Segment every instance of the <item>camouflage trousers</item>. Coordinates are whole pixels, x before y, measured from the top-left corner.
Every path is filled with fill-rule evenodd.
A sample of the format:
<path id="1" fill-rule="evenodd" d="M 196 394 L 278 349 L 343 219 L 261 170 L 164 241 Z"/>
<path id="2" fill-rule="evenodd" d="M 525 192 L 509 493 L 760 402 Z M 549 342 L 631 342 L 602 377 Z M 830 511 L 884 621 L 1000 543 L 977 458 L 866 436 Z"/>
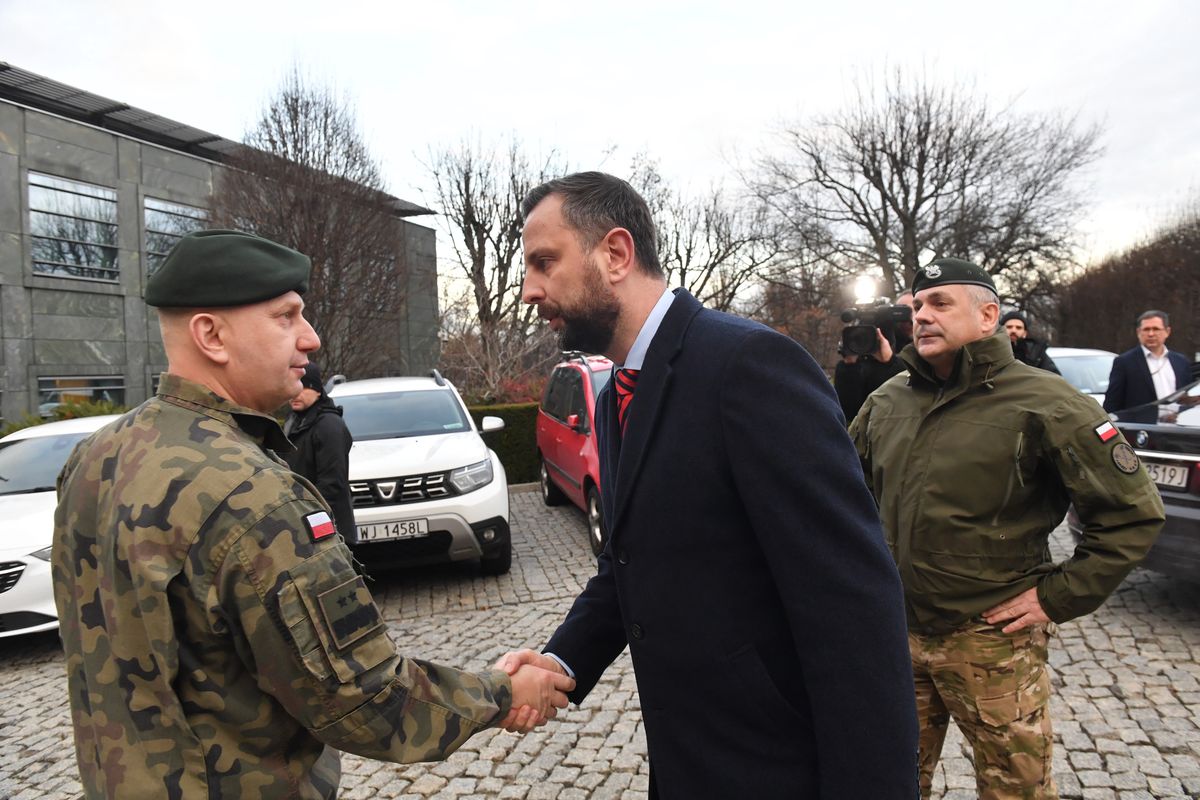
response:
<path id="1" fill-rule="evenodd" d="M 979 800 L 1058 800 L 1051 770 L 1052 735 L 1048 704 L 1050 689 L 1046 666 L 1048 638 L 1053 634 L 1053 626 L 1035 626 L 1010 634 L 1002 634 L 1000 627 L 979 622 L 945 635 L 927 636 L 909 633 L 920 731 L 919 748 L 921 798 L 929 799 L 933 776 L 952 716 L 973 750 Z"/>

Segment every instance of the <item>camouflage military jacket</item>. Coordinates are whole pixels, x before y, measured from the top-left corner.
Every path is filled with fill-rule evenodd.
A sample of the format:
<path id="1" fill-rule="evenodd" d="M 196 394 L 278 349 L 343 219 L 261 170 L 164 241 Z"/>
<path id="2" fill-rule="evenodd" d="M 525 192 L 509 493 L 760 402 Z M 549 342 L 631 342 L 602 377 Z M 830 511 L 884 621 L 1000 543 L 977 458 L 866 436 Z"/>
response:
<path id="1" fill-rule="evenodd" d="M 1005 332 L 965 345 L 947 382 L 938 381 L 927 363 L 909 346 L 900 354 L 910 372 L 892 378 L 868 398 L 850 428 L 904 584 L 910 629 L 924 633 L 944 633 L 963 625 L 991 607 L 1036 585 L 1042 608 L 1053 621 L 1062 622 L 1096 609 L 1151 547 L 1162 525 L 1164 510 L 1156 488 L 1102 408 L 1058 376 L 1016 361 Z M 1084 525 L 1083 539 L 1071 560 L 1056 565 L 1050 558 L 1047 539 L 1073 501 Z"/>
<path id="2" fill-rule="evenodd" d="M 471 674 L 398 656 L 382 619 L 316 491 L 264 448 L 288 448 L 275 420 L 224 400 L 195 384 L 165 373 L 156 396 L 79 445 L 60 474 L 52 563 L 80 774 L 88 798 L 325 798 L 334 796 L 341 773 L 337 749 L 375 758 L 406 762 L 441 759 L 509 709 L 512 685 L 503 673 Z"/>

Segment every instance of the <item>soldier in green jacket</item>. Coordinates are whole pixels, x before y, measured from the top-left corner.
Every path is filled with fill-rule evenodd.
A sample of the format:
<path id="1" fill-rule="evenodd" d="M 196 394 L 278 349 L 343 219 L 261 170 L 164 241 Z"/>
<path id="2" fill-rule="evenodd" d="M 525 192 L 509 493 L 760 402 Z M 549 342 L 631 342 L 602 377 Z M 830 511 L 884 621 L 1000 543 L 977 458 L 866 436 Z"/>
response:
<path id="1" fill-rule="evenodd" d="M 1006 333 L 995 333 L 1000 309 L 991 277 L 976 265 L 957 259 L 939 259 L 920 271 L 914 281 L 914 343 L 901 353 L 908 371 L 891 379 L 868 398 L 850 429 L 881 514 L 884 530 L 903 579 L 920 724 L 921 790 L 926 798 L 951 715 L 973 747 L 979 798 L 1057 798 L 1052 775 L 1046 650 L 1054 625 L 1095 610 L 1148 551 L 1165 519 L 1161 499 L 1135 454 L 1098 405 L 1055 375 L 1016 361 Z M 1083 539 L 1070 559 L 1057 565 L 1050 558 L 1047 541 L 1072 501 L 1084 524 Z"/>
<path id="2" fill-rule="evenodd" d="M 233 231 L 202 231 L 183 238 L 147 284 L 146 301 L 158 309 L 169 366 L 154 397 L 79 445 L 60 474 L 52 563 L 80 775 L 87 798 L 334 798 L 340 778 L 339 750 L 400 763 L 444 758 L 475 732 L 499 723 L 516 703 L 537 710 L 515 725 L 528 729 L 563 706 L 572 683 L 543 670 L 509 676 L 497 670 L 473 674 L 400 656 L 325 504 L 313 486 L 273 455 L 291 447 L 271 413 L 297 393 L 308 356 L 320 341 L 302 314 L 310 260 L 268 240 Z"/>

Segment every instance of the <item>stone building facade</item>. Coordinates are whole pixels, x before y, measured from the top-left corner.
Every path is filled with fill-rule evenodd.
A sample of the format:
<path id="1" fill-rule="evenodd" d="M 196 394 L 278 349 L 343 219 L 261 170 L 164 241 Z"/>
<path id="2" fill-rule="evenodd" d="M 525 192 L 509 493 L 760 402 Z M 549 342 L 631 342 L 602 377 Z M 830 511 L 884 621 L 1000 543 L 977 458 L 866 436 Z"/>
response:
<path id="1" fill-rule="evenodd" d="M 127 405 L 138 404 L 154 391 L 158 375 L 166 366 L 155 314 L 142 301 L 145 279 L 181 234 L 206 226 L 208 204 L 224 158 L 240 144 L 65 85 L 0 62 L 0 419 L 15 420 L 26 414 L 50 414 L 57 403 L 77 399 L 105 399 Z M 397 254 L 398 273 L 407 283 L 403 308 L 397 310 L 392 374 L 421 374 L 435 366 L 438 356 L 438 319 L 435 232 L 406 218 L 432 212 L 395 198 L 396 225 L 402 226 L 404 252 Z"/>

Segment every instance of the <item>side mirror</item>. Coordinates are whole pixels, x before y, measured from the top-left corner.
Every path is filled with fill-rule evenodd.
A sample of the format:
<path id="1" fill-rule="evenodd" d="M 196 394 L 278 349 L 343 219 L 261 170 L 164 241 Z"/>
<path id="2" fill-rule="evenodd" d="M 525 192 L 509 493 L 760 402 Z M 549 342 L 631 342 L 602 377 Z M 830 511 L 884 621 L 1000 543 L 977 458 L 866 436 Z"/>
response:
<path id="1" fill-rule="evenodd" d="M 484 416 L 481 421 L 481 433 L 488 433 L 500 430 L 505 427 L 505 423 L 502 418 L 494 416 Z"/>
<path id="2" fill-rule="evenodd" d="M 572 431 L 579 431 L 583 430 L 584 426 L 581 416 L 578 414 L 570 414 L 566 419 L 566 424 Z"/>

